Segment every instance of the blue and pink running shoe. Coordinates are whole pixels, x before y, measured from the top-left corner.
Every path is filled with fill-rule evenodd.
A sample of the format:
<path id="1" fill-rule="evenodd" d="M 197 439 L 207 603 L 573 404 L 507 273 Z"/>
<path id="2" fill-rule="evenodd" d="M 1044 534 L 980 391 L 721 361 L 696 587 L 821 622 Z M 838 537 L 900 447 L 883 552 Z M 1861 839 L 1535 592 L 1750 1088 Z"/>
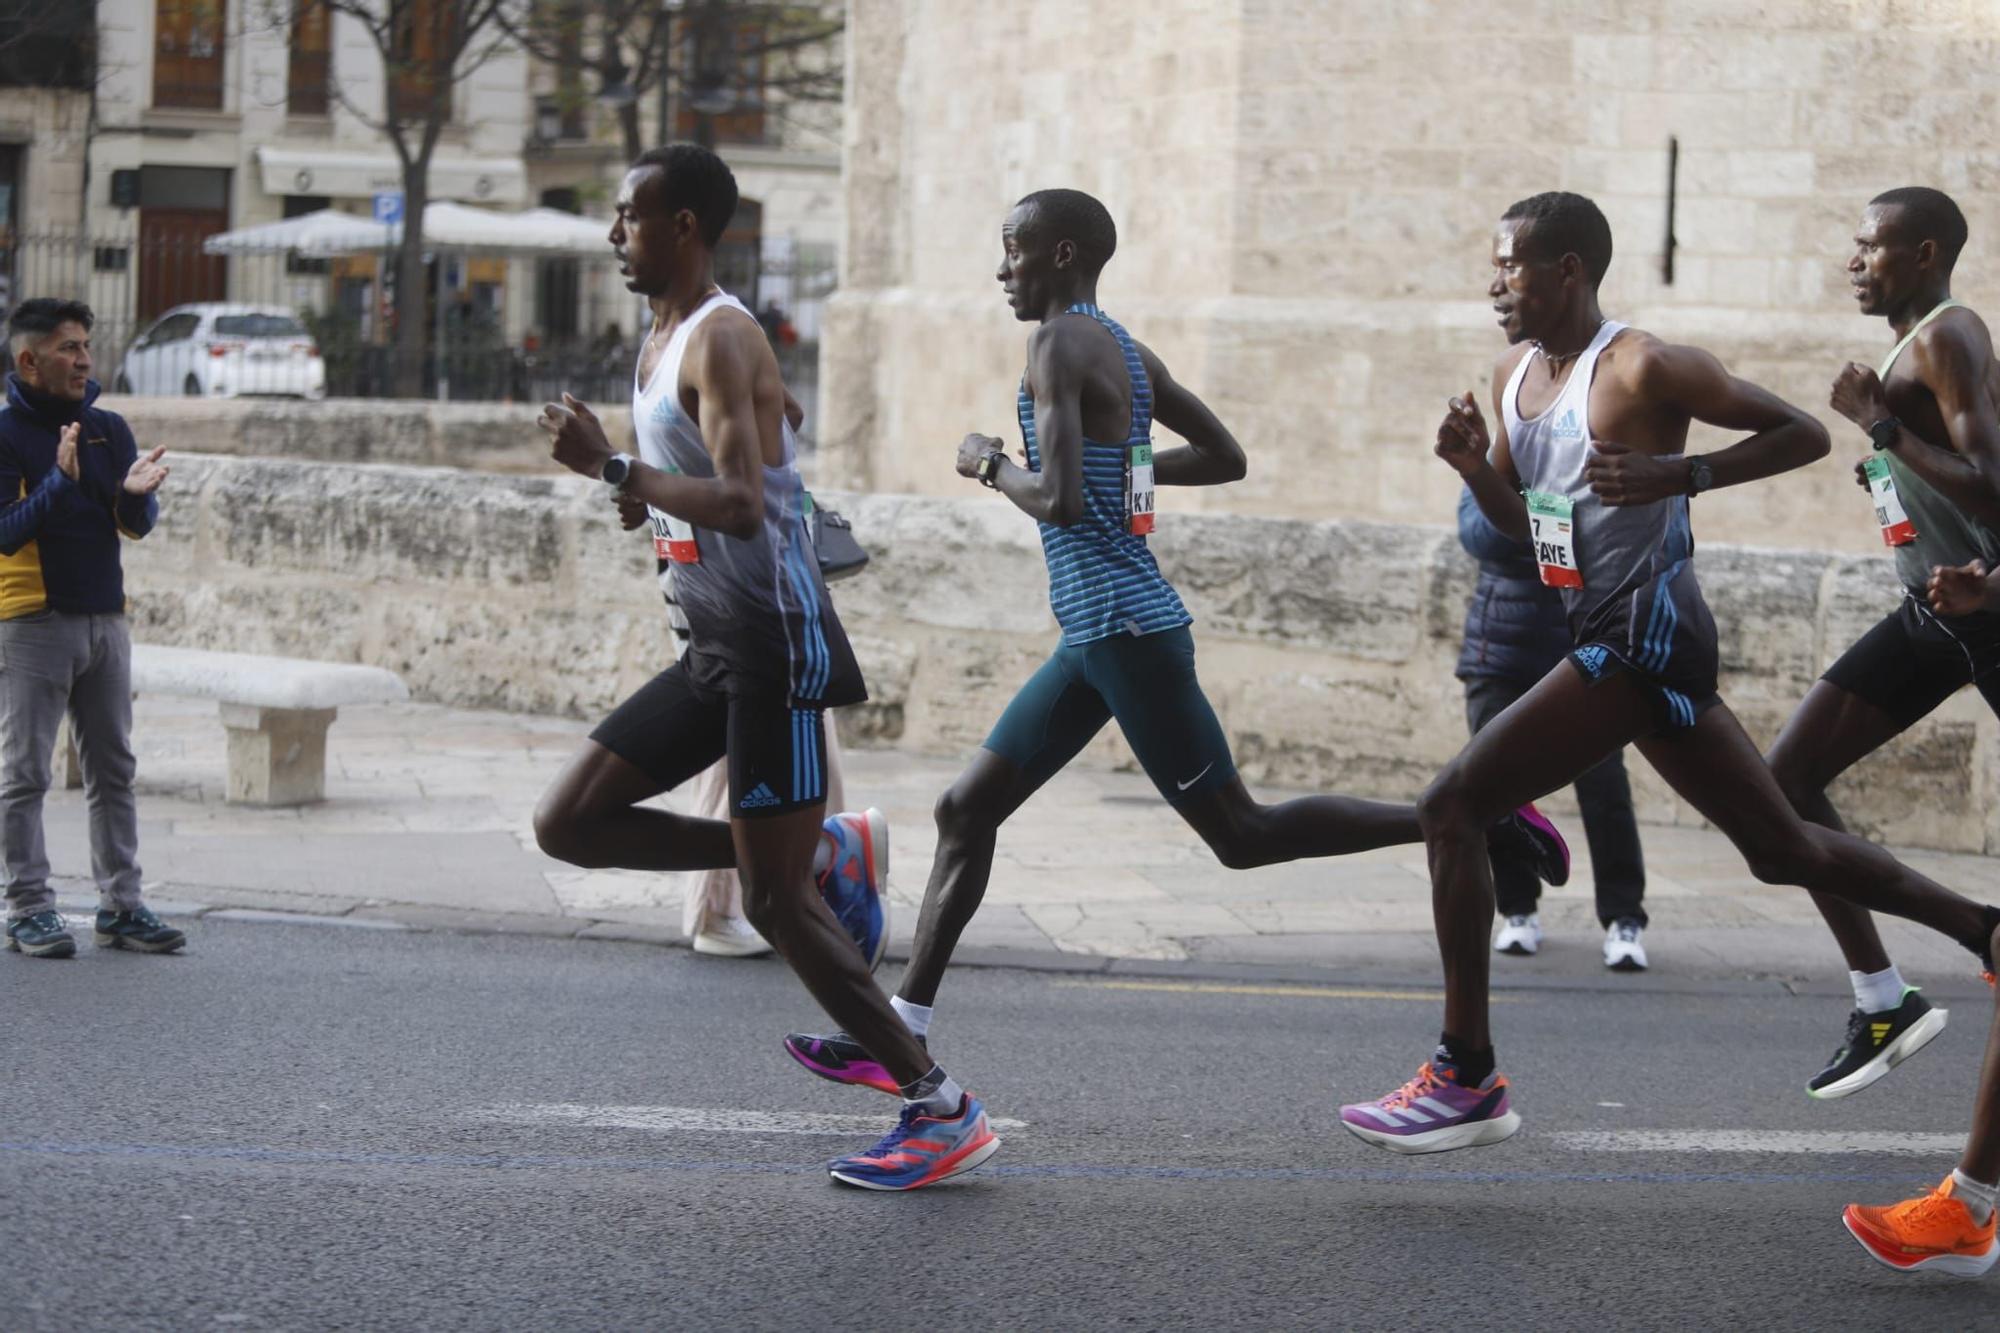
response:
<path id="1" fill-rule="evenodd" d="M 823 827 L 835 846 L 832 861 L 817 881 L 823 900 L 860 949 L 871 971 L 879 965 L 886 951 L 889 935 L 889 919 L 885 894 L 889 865 L 889 832 L 886 815 L 872 807 L 862 813 L 840 813 L 825 819 Z"/>
<path id="2" fill-rule="evenodd" d="M 1532 860 L 1537 875 L 1545 884 L 1558 887 L 1564 885 L 1570 876 L 1571 858 L 1567 844 L 1553 823 L 1531 802 L 1521 806 L 1495 828 L 1494 833 L 1506 840 L 1517 840 Z"/>
<path id="3" fill-rule="evenodd" d="M 1496 1071 L 1476 1087 L 1465 1087 L 1456 1082 L 1449 1067 L 1426 1062 L 1408 1084 L 1377 1101 L 1344 1105 L 1339 1113 L 1344 1126 L 1356 1136 L 1376 1146 L 1401 1154 L 1424 1154 L 1498 1143 L 1510 1137 L 1520 1129 L 1520 1116 L 1511 1110 L 1508 1081 Z"/>
<path id="4" fill-rule="evenodd" d="M 929 1186 L 971 1170 L 985 1162 L 1001 1144 L 990 1128 L 981 1102 L 967 1094 L 954 1117 L 940 1117 L 921 1109 L 917 1104 L 906 1104 L 898 1123 L 881 1141 L 867 1151 L 832 1161 L 828 1166 L 831 1179 L 860 1188 L 883 1191 L 903 1191 Z"/>
<path id="5" fill-rule="evenodd" d="M 890 1095 L 900 1095 L 900 1086 L 887 1070 L 858 1043 L 844 1033 L 822 1036 L 795 1033 L 786 1035 L 784 1042 L 786 1052 L 813 1074 L 832 1082 L 871 1088 Z M 924 1038 L 918 1037 L 919 1045 L 926 1045 Z"/>

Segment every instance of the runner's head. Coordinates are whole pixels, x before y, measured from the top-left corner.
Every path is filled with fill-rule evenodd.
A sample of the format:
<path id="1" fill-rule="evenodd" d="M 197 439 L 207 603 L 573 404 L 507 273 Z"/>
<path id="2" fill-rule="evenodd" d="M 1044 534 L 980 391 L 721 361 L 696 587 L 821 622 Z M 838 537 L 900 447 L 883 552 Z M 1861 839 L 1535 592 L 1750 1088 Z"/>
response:
<path id="1" fill-rule="evenodd" d="M 1097 276 L 1116 251 L 1116 227 L 1109 212 L 1098 199 L 1077 190 L 1051 189 L 1033 192 L 1020 200 L 1002 224 L 1003 261 L 996 275 L 1018 320 L 1033 322 L 1048 319 L 1078 299 L 1093 299 Z"/>
<path id="2" fill-rule="evenodd" d="M 650 297 L 668 292 L 676 276 L 705 270 L 738 204 L 738 189 L 731 169 L 712 150 L 690 143 L 675 143 L 643 153 L 628 170 L 616 200 L 616 216 L 609 238 L 630 290 Z"/>
<path id="3" fill-rule="evenodd" d="M 1608 222 L 1592 200 L 1570 192 L 1549 192 L 1529 197 L 1508 207 L 1496 229 L 1493 246 L 1494 274 L 1488 290 L 1510 343 L 1539 338 L 1560 327 L 1565 316 L 1583 302 L 1592 301 L 1612 258 L 1612 237 Z"/>
<path id="4" fill-rule="evenodd" d="M 1954 201 L 1939 190 L 1915 186 L 1889 190 L 1875 197 L 1865 209 L 1855 235 L 1855 252 L 1846 266 L 1860 311 L 1870 315 L 1888 315 L 1914 303 L 1934 304 L 1948 292 L 1950 273 L 1968 237 L 1967 221 Z"/>

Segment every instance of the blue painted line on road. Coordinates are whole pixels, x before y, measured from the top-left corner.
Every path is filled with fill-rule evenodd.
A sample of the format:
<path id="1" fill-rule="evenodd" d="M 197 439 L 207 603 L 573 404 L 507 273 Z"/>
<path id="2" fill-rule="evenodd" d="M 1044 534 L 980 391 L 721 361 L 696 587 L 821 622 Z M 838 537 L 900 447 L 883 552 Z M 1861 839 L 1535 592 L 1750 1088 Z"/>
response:
<path id="1" fill-rule="evenodd" d="M 1457 1183 L 1710 1184 L 1740 1185 L 1909 1183 L 1911 1171 L 1881 1172 L 1621 1171 L 1404 1169 L 1343 1167 L 1307 1168 L 1156 1167 L 1090 1164 L 1022 1164 L 980 1168 L 982 1174 L 1008 1178 L 1125 1181 L 1400 1183 L 1441 1180 Z M 173 1159 L 287 1165 L 331 1165 L 510 1170 L 544 1169 L 789 1175 L 824 1172 L 823 1165 L 542 1154 L 482 1154 L 291 1149 L 225 1145 L 23 1142 L 0 1144 L 0 1154 Z"/>

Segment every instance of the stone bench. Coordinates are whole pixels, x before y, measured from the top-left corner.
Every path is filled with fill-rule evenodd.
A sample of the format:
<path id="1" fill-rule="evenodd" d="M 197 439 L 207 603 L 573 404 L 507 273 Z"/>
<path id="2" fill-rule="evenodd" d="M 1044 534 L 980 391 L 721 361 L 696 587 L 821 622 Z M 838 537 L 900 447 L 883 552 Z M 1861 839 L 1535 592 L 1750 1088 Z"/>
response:
<path id="1" fill-rule="evenodd" d="M 370 666 L 135 644 L 132 659 L 133 693 L 216 699 L 227 735 L 226 801 L 280 807 L 324 800 L 326 733 L 341 705 L 407 701 L 409 690 L 394 672 Z"/>

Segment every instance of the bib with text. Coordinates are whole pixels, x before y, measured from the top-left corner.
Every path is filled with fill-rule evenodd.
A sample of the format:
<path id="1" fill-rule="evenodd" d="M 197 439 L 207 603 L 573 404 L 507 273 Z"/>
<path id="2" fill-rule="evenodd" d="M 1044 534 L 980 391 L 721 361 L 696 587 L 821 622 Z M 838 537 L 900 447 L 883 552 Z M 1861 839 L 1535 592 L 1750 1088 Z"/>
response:
<path id="1" fill-rule="evenodd" d="M 1905 545 L 1915 540 L 1917 532 L 1902 504 L 1887 460 L 1878 454 L 1864 460 L 1864 469 L 1884 543 L 1892 547 Z"/>
<path id="2" fill-rule="evenodd" d="M 1531 529 L 1531 541 L 1544 585 L 1562 588 L 1580 588 L 1584 584 L 1575 553 L 1572 501 L 1568 497 L 1537 491 L 1528 491 L 1526 497 Z"/>
<path id="3" fill-rule="evenodd" d="M 1131 533 L 1141 535 L 1153 532 L 1155 524 L 1154 506 L 1155 488 L 1151 443 L 1147 442 L 1130 446 L 1126 480 L 1126 508 Z"/>
<path id="4" fill-rule="evenodd" d="M 692 525 L 648 505 L 649 517 L 657 558 L 680 564 L 699 563 L 699 548 Z"/>

